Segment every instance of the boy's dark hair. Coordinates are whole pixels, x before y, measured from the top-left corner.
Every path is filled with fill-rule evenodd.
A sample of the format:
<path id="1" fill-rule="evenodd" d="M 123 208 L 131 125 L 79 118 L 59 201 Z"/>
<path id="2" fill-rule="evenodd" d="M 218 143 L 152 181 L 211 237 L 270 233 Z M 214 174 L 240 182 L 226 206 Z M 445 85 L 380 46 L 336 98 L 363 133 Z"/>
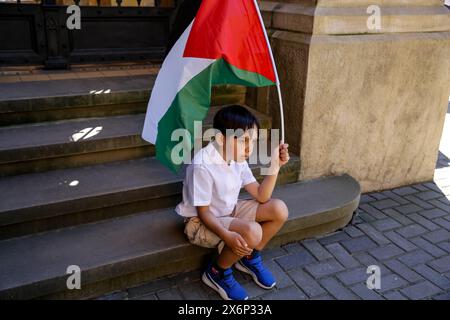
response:
<path id="1" fill-rule="evenodd" d="M 232 104 L 234 105 L 229 105 L 222 108 L 215 114 L 213 121 L 213 128 L 219 130 L 225 137 L 227 129 L 231 129 L 235 130 L 241 129 L 244 131 L 251 129 L 256 125 L 258 134 L 260 126 L 258 119 L 245 107 L 237 104 Z"/>

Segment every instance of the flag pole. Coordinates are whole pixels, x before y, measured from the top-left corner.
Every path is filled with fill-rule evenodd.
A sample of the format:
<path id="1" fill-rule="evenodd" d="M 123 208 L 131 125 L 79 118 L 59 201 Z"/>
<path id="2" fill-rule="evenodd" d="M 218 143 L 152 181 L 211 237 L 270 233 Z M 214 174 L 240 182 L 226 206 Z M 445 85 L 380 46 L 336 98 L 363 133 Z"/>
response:
<path id="1" fill-rule="evenodd" d="M 259 7 L 257 1 L 258 0 L 253 0 L 256 10 L 257 10 L 261 26 L 263 30 L 270 55 L 272 63 L 275 73 L 276 80 L 276 84 L 278 95 L 280 109 L 281 131 L 281 143 L 284 143 L 284 119 L 283 104 L 281 92 L 280 83 L 277 70 L 269 40 L 267 34 L 266 30 Z"/>

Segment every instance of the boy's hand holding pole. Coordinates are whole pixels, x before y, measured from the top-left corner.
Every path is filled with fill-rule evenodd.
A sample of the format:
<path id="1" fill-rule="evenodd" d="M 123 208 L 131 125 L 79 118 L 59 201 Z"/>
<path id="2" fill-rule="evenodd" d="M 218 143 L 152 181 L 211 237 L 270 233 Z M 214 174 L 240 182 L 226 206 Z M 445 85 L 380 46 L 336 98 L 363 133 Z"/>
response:
<path id="1" fill-rule="evenodd" d="M 288 148 L 289 144 L 281 142 L 278 146 L 273 149 L 271 157 L 271 161 L 270 170 L 271 174 L 277 174 L 280 168 L 286 164 L 289 160 L 290 158 Z"/>
<path id="2" fill-rule="evenodd" d="M 279 156 L 278 155 L 279 163 L 279 167 L 281 167 L 286 164 L 289 160 L 290 158 L 288 148 L 289 144 L 285 143 L 280 143 L 278 150 Z"/>

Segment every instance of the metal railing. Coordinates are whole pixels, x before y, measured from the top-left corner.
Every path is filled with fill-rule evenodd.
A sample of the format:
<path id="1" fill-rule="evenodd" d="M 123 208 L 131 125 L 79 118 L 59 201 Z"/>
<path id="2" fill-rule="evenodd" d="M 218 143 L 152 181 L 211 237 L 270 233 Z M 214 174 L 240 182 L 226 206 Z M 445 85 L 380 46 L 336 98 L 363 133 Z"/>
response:
<path id="1" fill-rule="evenodd" d="M 169 41 L 172 14 L 175 10 L 176 0 L 39 0 L 0 0 L 0 29 L 2 33 L 0 37 L 0 65 L 35 64 L 42 64 L 47 68 L 67 68 L 72 63 L 92 63 L 96 62 L 148 60 L 160 62 L 164 58 Z M 68 27 L 69 16 L 74 13 L 67 13 L 67 7 L 74 4 L 80 7 L 78 16 L 80 28 Z"/>
<path id="2" fill-rule="evenodd" d="M 14 4 L 12 3 L 21 4 L 31 4 L 35 5 L 44 2 L 48 4 L 52 2 L 56 5 L 67 5 L 75 4 L 79 6 L 86 6 L 109 7 L 174 7 L 177 1 L 150 0 L 85 0 L 54 0 L 50 1 L 32 0 L 0 0 L 0 4 Z"/>

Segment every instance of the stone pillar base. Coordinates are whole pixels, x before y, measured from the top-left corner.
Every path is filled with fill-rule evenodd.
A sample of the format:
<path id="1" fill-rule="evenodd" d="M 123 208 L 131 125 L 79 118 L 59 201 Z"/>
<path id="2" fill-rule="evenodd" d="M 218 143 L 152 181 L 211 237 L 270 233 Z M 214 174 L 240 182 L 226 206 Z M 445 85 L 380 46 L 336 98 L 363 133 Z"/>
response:
<path id="1" fill-rule="evenodd" d="M 300 180 L 347 173 L 359 181 L 364 192 L 386 189 L 432 180 L 447 107 L 450 79 L 448 74 L 450 51 L 450 12 L 441 1 L 427 0 L 392 0 L 386 1 L 342 0 L 299 0 L 279 2 L 260 2 L 266 25 L 271 31 L 271 41 L 281 81 L 285 111 L 286 139 L 293 153 L 299 154 L 301 159 Z M 377 30 L 368 29 L 367 21 L 370 15 L 366 11 L 370 4 L 377 4 L 381 10 L 381 28 Z M 267 96 L 267 110 L 273 117 L 274 128 L 279 122 L 278 100 L 273 87 Z"/>

